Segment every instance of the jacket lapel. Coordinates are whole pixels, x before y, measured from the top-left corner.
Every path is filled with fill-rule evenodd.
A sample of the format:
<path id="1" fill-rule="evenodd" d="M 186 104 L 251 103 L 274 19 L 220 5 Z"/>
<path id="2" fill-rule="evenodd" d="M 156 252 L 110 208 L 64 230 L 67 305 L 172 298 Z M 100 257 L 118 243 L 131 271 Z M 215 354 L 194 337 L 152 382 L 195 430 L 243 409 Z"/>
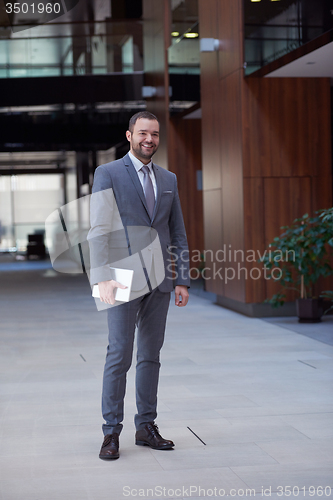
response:
<path id="1" fill-rule="evenodd" d="M 149 216 L 148 208 L 147 206 L 145 197 L 142 186 L 137 173 L 134 166 L 131 161 L 129 156 L 127 153 L 123 159 L 124 162 L 129 175 L 130 175 L 132 181 L 141 200 L 147 212 L 148 216 Z"/>

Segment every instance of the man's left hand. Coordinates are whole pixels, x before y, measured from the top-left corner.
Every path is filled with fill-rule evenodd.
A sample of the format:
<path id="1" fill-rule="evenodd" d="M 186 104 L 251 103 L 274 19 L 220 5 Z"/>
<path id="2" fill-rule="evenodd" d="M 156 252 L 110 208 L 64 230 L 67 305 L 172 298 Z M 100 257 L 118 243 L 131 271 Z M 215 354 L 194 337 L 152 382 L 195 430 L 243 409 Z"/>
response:
<path id="1" fill-rule="evenodd" d="M 183 307 L 187 305 L 189 297 L 188 287 L 183 285 L 179 285 L 175 287 L 175 305 L 179 307 Z"/>

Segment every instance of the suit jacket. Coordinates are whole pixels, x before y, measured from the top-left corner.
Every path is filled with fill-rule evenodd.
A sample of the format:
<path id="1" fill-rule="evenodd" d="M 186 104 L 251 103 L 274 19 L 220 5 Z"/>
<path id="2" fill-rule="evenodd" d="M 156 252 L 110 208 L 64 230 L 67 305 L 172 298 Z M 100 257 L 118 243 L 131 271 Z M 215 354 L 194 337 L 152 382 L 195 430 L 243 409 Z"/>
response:
<path id="1" fill-rule="evenodd" d="M 128 154 L 121 159 L 99 166 L 95 172 L 90 209 L 91 227 L 88 236 L 90 251 L 90 284 L 113 279 L 111 267 L 134 268 L 133 290 L 140 290 L 147 284 L 146 272 L 156 278 L 156 283 L 161 292 L 170 292 L 176 284 L 190 286 L 188 246 L 177 186 L 176 175 L 154 164 L 153 169 L 156 178 L 157 192 L 156 201 L 152 220 L 148 212 L 144 193 L 140 180 Z"/>

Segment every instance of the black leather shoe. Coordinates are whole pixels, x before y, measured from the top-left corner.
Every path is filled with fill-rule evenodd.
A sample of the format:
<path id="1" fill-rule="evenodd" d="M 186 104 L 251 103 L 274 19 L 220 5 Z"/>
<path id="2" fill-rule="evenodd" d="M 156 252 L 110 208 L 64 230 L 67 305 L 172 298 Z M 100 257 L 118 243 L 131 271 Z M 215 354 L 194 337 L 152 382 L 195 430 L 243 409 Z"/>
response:
<path id="1" fill-rule="evenodd" d="M 99 458 L 108 460 L 111 459 L 118 459 L 119 457 L 119 435 L 115 433 L 111 434 L 107 434 L 105 437 L 100 451 Z"/>
<path id="2" fill-rule="evenodd" d="M 175 445 L 171 440 L 167 440 L 163 439 L 159 433 L 157 425 L 153 423 L 150 423 L 145 425 L 143 429 L 137 431 L 135 437 L 136 441 L 135 442 L 136 445 L 145 446 L 149 446 L 154 449 L 161 450 L 165 450 L 172 449 Z"/>

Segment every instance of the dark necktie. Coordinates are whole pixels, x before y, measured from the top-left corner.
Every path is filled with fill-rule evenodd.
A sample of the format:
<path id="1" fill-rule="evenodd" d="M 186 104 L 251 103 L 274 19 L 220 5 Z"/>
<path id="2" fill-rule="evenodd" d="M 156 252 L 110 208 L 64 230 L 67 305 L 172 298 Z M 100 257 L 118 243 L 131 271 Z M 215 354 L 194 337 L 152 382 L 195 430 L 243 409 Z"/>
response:
<path id="1" fill-rule="evenodd" d="M 149 170 L 148 166 L 144 165 L 141 169 L 144 174 L 143 184 L 146 201 L 150 218 L 152 218 L 154 210 L 155 202 L 155 198 L 153 185 L 149 174 Z"/>

